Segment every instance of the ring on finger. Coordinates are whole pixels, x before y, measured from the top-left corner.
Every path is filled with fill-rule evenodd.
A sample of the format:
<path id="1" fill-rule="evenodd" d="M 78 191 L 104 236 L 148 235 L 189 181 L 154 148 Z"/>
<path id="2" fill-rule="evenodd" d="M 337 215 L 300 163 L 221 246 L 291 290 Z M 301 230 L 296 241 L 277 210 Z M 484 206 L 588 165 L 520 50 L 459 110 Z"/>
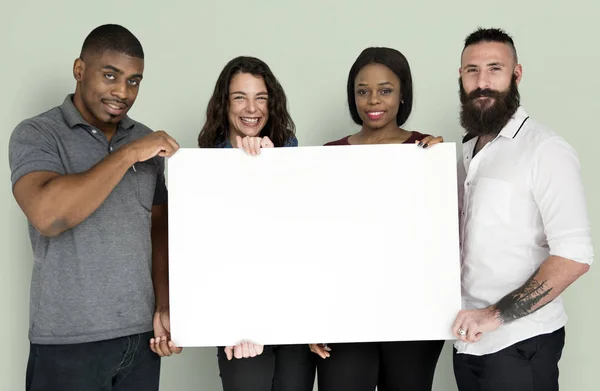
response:
<path id="1" fill-rule="evenodd" d="M 461 328 L 458 329 L 458 334 L 461 336 L 465 336 L 467 332 L 466 331 L 465 329 Z"/>

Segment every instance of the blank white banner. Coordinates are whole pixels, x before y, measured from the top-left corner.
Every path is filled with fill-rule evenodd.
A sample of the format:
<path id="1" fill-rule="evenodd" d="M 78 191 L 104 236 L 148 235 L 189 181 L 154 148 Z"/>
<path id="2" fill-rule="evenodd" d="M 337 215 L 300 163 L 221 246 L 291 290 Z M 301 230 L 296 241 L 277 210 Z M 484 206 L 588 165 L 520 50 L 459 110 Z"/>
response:
<path id="1" fill-rule="evenodd" d="M 256 157 L 236 149 L 181 149 L 168 162 L 171 338 L 180 346 L 224 346 L 247 340 L 263 344 L 321 343 L 445 339 L 453 339 L 450 328 L 460 307 L 460 275 L 455 143 L 444 143 L 424 150 L 413 145 L 336 146 L 265 149 Z"/>

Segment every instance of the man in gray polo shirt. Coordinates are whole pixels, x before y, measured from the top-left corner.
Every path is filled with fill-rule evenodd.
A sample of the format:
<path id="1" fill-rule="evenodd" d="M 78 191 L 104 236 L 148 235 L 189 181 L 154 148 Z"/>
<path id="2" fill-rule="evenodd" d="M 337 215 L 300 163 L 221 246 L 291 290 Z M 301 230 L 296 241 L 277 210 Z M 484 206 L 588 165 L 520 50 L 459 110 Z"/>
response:
<path id="1" fill-rule="evenodd" d="M 80 56 L 74 63 L 75 93 L 66 97 L 62 105 L 20 123 L 12 133 L 9 155 L 14 196 L 29 221 L 29 232 L 34 254 L 30 309 L 30 352 L 27 373 L 27 390 L 158 390 L 160 357 L 182 351 L 169 340 L 167 224 L 167 192 L 164 176 L 164 158 L 172 155 L 179 147 L 175 140 L 162 131 L 154 132 L 126 115 L 136 99 L 144 68 L 144 54 L 141 44 L 131 32 L 119 25 L 104 25 L 93 30 L 84 41 Z"/>

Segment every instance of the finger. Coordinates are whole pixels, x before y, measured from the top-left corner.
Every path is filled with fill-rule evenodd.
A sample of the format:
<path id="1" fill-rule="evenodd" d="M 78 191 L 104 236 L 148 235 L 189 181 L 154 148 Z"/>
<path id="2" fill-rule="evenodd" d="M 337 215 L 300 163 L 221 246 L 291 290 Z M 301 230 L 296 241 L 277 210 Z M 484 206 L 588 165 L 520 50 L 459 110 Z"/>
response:
<path id="1" fill-rule="evenodd" d="M 263 353 L 264 349 L 264 345 L 255 345 L 254 344 L 257 355 L 261 355 Z"/>
<path id="2" fill-rule="evenodd" d="M 478 341 L 477 334 L 481 334 L 479 331 L 478 326 L 474 324 L 471 324 L 468 329 L 465 338 L 467 342 L 476 342 Z"/>
<path id="3" fill-rule="evenodd" d="M 322 358 L 325 359 L 329 357 L 330 355 L 329 353 L 322 348 L 317 344 L 312 344 L 308 346 L 310 346 L 310 350 L 314 353 L 318 355 Z"/>
<path id="4" fill-rule="evenodd" d="M 261 143 L 261 147 L 264 148 L 273 148 L 274 146 L 274 145 L 270 139 L 266 136 L 262 138 Z"/>
<path id="5" fill-rule="evenodd" d="M 437 144 L 445 142 L 442 136 L 438 136 L 436 137 L 435 137 L 431 140 L 428 142 L 429 146 L 430 146 Z"/>
<path id="6" fill-rule="evenodd" d="M 170 350 L 172 354 L 180 354 L 182 351 L 183 349 L 184 348 L 175 346 L 175 344 L 171 341 L 169 341 L 168 344 Z"/>
<path id="7" fill-rule="evenodd" d="M 150 344 L 150 348 L 152 352 L 157 353 L 157 352 L 154 345 L 155 345 L 155 340 L 156 339 L 152 338 L 150 340 L 149 346 Z"/>
<path id="8" fill-rule="evenodd" d="M 228 346 L 224 348 L 224 350 L 227 360 L 230 361 L 233 357 L 233 348 L 232 346 Z"/>
<path id="9" fill-rule="evenodd" d="M 249 357 L 256 357 L 257 355 L 254 344 L 250 343 L 248 344 L 249 352 Z"/>
<path id="10" fill-rule="evenodd" d="M 253 144 L 254 150 L 256 155 L 259 155 L 261 152 L 261 142 L 263 140 L 259 137 L 255 137 L 257 138 L 253 138 Z"/>
<path id="11" fill-rule="evenodd" d="M 160 357 L 164 357 L 164 352 L 162 351 L 160 343 L 161 337 L 156 337 L 154 343 L 154 350 Z"/>
<path id="12" fill-rule="evenodd" d="M 249 141 L 249 137 L 244 137 L 242 141 L 243 149 L 248 153 L 251 155 L 252 155 L 252 152 Z"/>
<path id="13" fill-rule="evenodd" d="M 461 326 L 463 322 L 463 312 L 461 309 L 457 315 L 457 317 L 456 317 L 452 327 L 452 334 L 458 337 L 458 331 Z"/>
<path id="14" fill-rule="evenodd" d="M 165 336 L 164 335 L 161 339 L 160 344 L 160 349 L 163 353 L 165 357 L 166 356 L 168 357 L 172 355 L 172 353 L 168 345 L 167 337 Z"/>
<path id="15" fill-rule="evenodd" d="M 243 342 L 242 343 L 242 355 L 244 358 L 248 358 L 249 356 L 249 350 L 248 343 L 249 342 L 245 341 Z"/>
<path id="16" fill-rule="evenodd" d="M 426 146 L 430 140 L 434 139 L 433 138 L 432 136 L 428 136 L 418 142 L 418 146 L 421 147 L 426 148 Z"/>
<path id="17" fill-rule="evenodd" d="M 234 354 L 234 356 L 236 359 L 240 359 L 243 357 L 242 352 L 241 346 L 240 344 L 236 344 L 233 350 Z"/>

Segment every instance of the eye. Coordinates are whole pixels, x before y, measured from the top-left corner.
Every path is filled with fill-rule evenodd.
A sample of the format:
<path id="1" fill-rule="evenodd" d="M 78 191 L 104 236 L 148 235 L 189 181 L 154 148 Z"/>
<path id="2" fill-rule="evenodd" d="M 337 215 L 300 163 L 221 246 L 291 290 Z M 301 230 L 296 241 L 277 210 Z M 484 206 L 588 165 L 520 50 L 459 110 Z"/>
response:
<path id="1" fill-rule="evenodd" d="M 232 98 L 235 100 L 243 100 L 244 98 L 245 97 L 241 95 L 237 95 Z"/>
<path id="2" fill-rule="evenodd" d="M 394 91 L 393 90 L 388 88 L 384 88 L 386 89 L 382 89 L 381 92 L 381 93 L 385 95 L 390 94 Z"/>
<path id="3" fill-rule="evenodd" d="M 257 98 L 259 100 L 266 101 L 269 99 L 265 96 L 261 96 Z"/>
<path id="4" fill-rule="evenodd" d="M 474 68 L 470 68 L 466 70 L 467 73 L 471 73 L 476 72 L 476 69 Z"/>
<path id="5" fill-rule="evenodd" d="M 107 73 L 108 74 L 104 74 L 105 78 L 109 79 L 110 80 L 115 80 L 115 76 L 113 74 Z"/>
<path id="6" fill-rule="evenodd" d="M 499 67 L 491 67 L 491 70 L 494 71 L 499 71 L 502 69 Z"/>
<path id="7" fill-rule="evenodd" d="M 363 96 L 368 94 L 368 91 L 364 89 L 360 89 L 356 91 L 356 94 L 360 96 Z"/>
<path id="8" fill-rule="evenodd" d="M 132 86 L 139 86 L 140 82 L 138 80 L 132 79 L 128 81 L 128 84 Z"/>

